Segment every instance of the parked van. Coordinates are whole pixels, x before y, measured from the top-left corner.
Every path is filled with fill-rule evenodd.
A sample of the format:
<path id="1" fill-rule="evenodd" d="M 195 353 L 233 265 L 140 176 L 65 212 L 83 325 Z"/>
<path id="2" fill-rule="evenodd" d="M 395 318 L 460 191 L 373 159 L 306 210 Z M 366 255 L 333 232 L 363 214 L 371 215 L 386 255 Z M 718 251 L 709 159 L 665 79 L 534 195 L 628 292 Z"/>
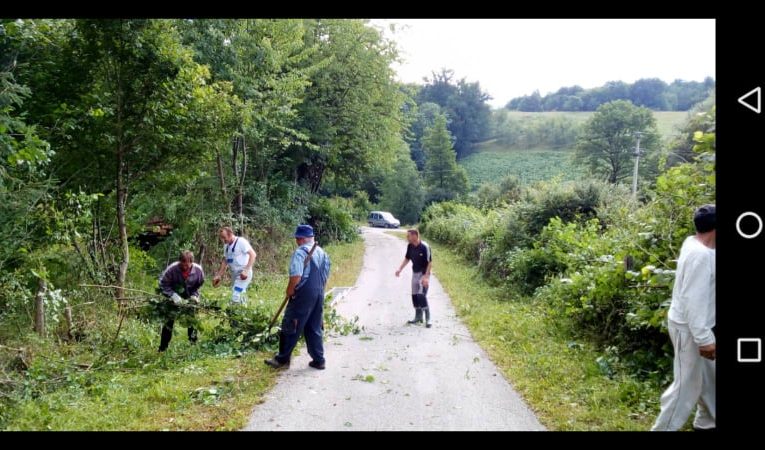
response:
<path id="1" fill-rule="evenodd" d="M 397 228 L 400 226 L 400 221 L 393 216 L 390 212 L 378 211 L 372 211 L 369 215 L 367 221 L 370 227 Z"/>

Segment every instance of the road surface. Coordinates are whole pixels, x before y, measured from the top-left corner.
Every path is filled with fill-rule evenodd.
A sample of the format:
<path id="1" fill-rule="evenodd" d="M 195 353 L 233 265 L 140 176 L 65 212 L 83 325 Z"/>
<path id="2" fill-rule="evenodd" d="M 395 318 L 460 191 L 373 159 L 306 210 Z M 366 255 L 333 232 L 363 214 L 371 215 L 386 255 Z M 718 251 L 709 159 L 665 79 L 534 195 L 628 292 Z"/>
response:
<path id="1" fill-rule="evenodd" d="M 328 337 L 325 342 L 326 371 L 319 371 L 306 366 L 310 360 L 303 343 L 299 344 L 300 355 L 293 357 L 290 369 L 282 373 L 277 384 L 254 409 L 245 430 L 545 430 L 542 425 L 457 318 L 448 297 L 438 281 L 438 254 L 434 253 L 434 270 L 428 297 L 433 325 L 430 329 L 405 323 L 414 316 L 410 293 L 411 264 L 396 278 L 394 273 L 405 252 L 405 242 L 378 229 L 362 228 L 366 247 L 362 271 L 356 285 L 337 304 L 338 312 L 346 317 L 357 316 L 366 330 L 359 335 Z"/>

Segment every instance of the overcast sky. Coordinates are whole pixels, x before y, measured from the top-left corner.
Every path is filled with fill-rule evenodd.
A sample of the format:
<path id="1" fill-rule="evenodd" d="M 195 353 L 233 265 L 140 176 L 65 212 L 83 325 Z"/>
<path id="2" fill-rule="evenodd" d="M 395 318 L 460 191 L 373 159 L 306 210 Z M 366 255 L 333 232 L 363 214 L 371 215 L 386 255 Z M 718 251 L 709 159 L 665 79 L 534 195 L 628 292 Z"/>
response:
<path id="1" fill-rule="evenodd" d="M 505 105 L 511 98 L 532 93 L 536 88 L 543 95 L 564 86 L 579 85 L 585 88 L 596 87 L 613 80 L 632 82 L 640 78 L 657 77 L 669 82 L 677 79 L 702 81 L 707 75 L 715 78 L 715 20 L 619 20 L 613 19 L 575 20 L 486 19 L 373 19 L 371 24 L 385 27 L 385 34 L 394 39 L 404 60 L 403 64 L 394 66 L 402 82 L 420 82 L 434 70 L 445 68 L 453 69 L 457 78 L 465 77 L 470 81 L 479 81 L 483 90 L 494 98 L 489 102 L 496 107 Z M 393 22 L 398 30 L 391 34 L 387 27 Z"/>

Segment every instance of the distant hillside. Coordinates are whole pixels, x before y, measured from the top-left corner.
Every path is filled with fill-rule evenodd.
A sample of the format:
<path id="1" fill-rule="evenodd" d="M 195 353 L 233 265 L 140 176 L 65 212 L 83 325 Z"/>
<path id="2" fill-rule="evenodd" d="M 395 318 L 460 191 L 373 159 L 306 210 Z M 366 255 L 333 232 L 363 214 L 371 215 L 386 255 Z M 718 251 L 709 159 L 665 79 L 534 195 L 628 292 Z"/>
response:
<path id="1" fill-rule="evenodd" d="M 573 146 L 559 149 L 543 148 L 528 149 L 505 145 L 496 140 L 489 140 L 478 145 L 473 154 L 460 160 L 460 164 L 466 169 L 471 189 L 475 189 L 485 182 L 495 182 L 507 175 L 516 175 L 523 183 L 532 183 L 536 181 L 548 180 L 558 177 L 563 180 L 572 180 L 588 176 L 586 171 L 574 165 L 571 161 Z M 542 118 L 564 118 L 570 120 L 579 128 L 594 112 L 531 112 L 509 111 L 510 119 L 521 121 L 533 121 Z M 678 129 L 688 116 L 688 112 L 654 112 L 657 122 L 657 127 L 665 143 L 678 134 Z"/>
<path id="2" fill-rule="evenodd" d="M 654 117 L 656 118 L 658 130 L 665 141 L 676 135 L 679 127 L 684 123 L 689 113 L 686 111 L 654 111 Z M 512 119 L 530 119 L 554 117 L 560 117 L 570 119 L 577 125 L 583 124 L 594 112 L 593 111 L 579 112 L 558 111 L 538 112 L 508 111 L 508 116 Z"/>
<path id="3" fill-rule="evenodd" d="M 620 81 L 611 81 L 600 87 L 589 89 L 585 89 L 579 86 L 564 87 L 555 92 L 543 96 L 537 91 L 530 95 L 514 98 L 506 105 L 506 109 L 530 112 L 559 111 L 594 111 L 602 104 L 615 100 L 629 100 L 636 105 L 650 108 L 657 111 L 688 111 L 696 104 L 704 100 L 715 87 L 715 80 L 708 76 L 703 82 L 676 80 L 669 84 L 657 78 L 641 79 L 631 84 Z"/>

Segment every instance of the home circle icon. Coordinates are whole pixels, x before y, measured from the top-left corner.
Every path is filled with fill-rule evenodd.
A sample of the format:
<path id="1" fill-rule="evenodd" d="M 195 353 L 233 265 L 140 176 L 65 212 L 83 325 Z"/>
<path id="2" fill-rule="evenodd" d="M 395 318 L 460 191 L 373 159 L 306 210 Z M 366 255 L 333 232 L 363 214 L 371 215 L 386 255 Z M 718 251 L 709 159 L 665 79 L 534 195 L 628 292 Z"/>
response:
<path id="1" fill-rule="evenodd" d="M 759 215 L 753 212 L 743 212 L 738 218 L 736 222 L 736 230 L 743 238 L 748 239 L 753 239 L 760 235 L 763 228 L 763 224 L 762 220 Z M 751 217 L 755 219 L 757 223 L 757 228 L 755 232 L 751 233 L 745 233 L 741 228 L 741 223 L 744 218 Z"/>

